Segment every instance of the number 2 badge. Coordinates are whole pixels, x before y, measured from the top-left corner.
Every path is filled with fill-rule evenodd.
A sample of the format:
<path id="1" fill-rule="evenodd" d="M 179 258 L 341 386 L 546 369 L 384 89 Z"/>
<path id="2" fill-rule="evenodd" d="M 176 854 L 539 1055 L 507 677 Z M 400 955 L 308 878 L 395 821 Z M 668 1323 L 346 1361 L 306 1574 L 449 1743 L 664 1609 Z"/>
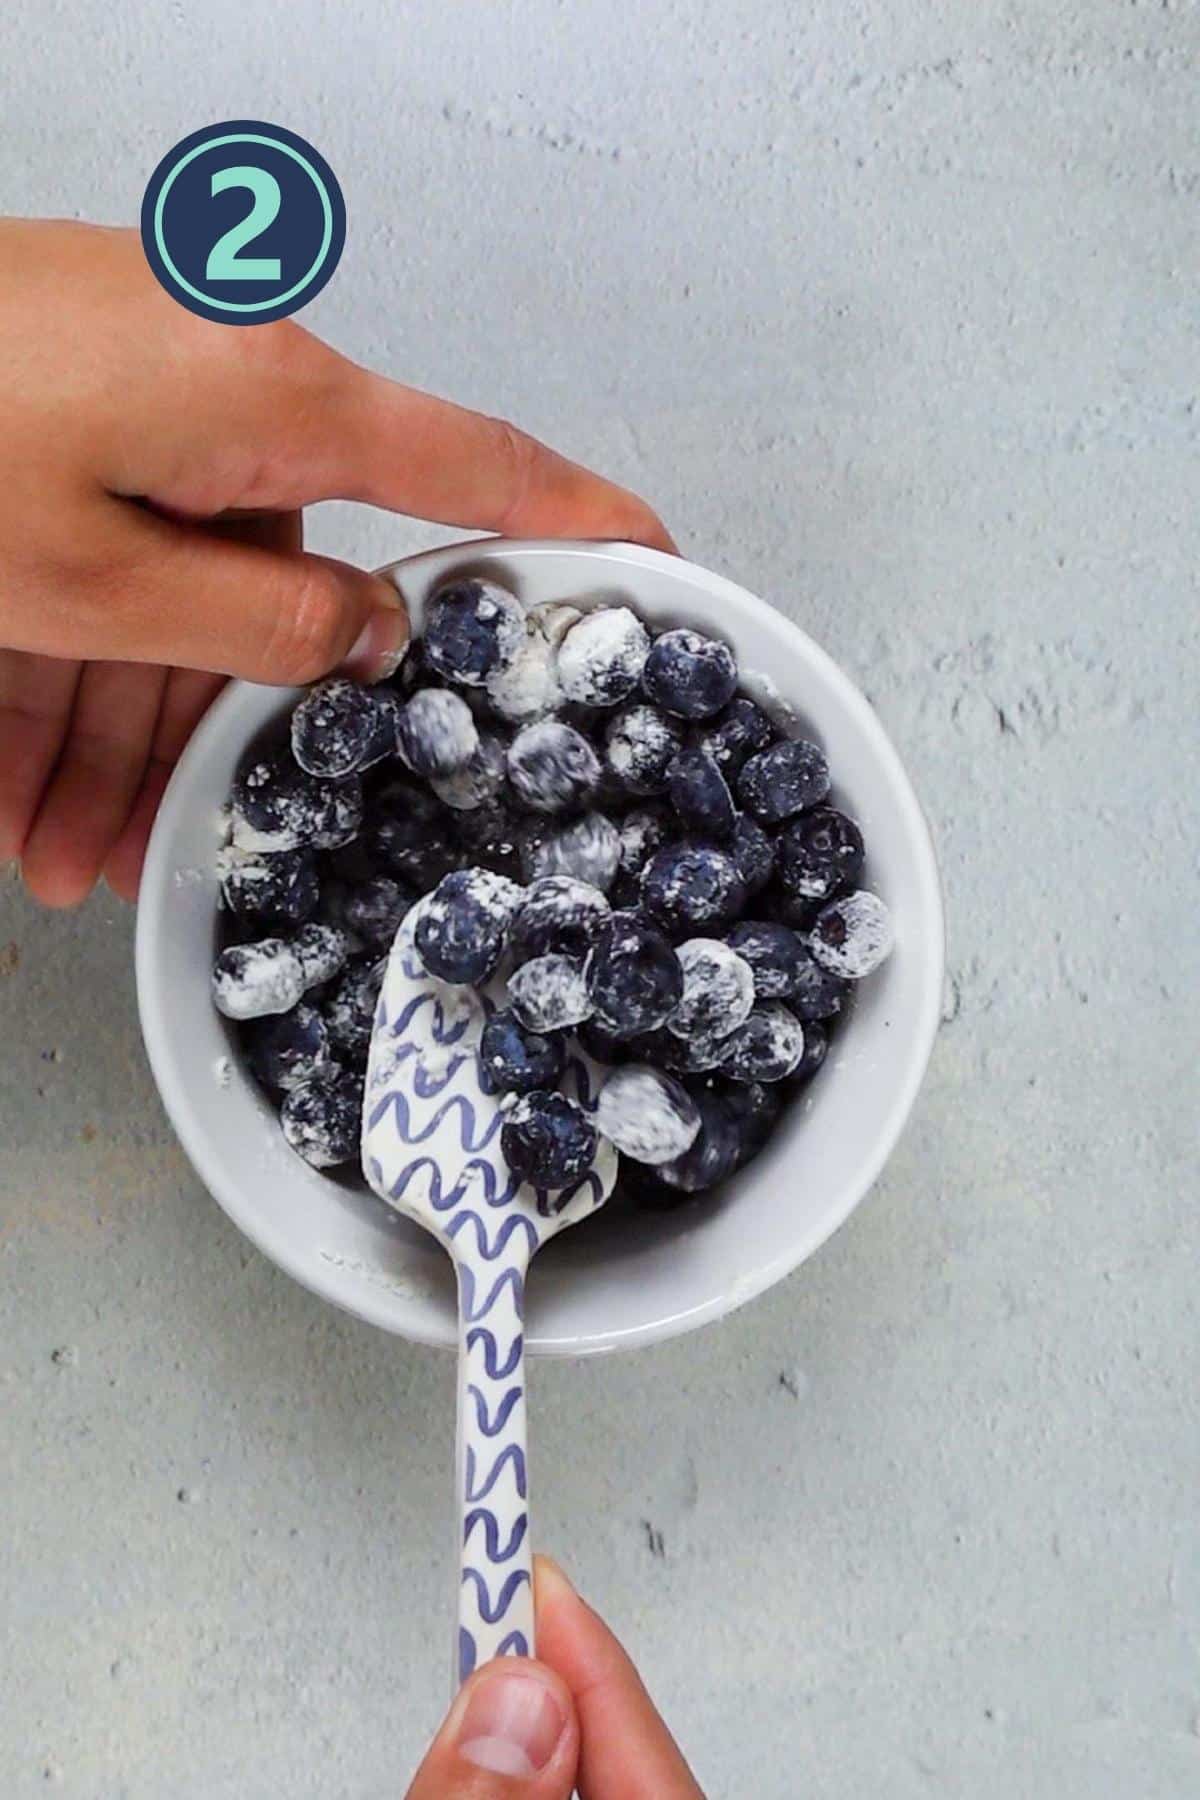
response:
<path id="1" fill-rule="evenodd" d="M 158 163 L 142 202 L 141 235 L 147 260 L 161 285 L 185 308 L 210 320 L 237 325 L 261 323 L 295 314 L 325 286 L 338 264 L 345 241 L 346 217 L 342 191 L 327 162 L 307 141 L 276 125 L 248 119 L 211 125 L 184 138 Z"/>

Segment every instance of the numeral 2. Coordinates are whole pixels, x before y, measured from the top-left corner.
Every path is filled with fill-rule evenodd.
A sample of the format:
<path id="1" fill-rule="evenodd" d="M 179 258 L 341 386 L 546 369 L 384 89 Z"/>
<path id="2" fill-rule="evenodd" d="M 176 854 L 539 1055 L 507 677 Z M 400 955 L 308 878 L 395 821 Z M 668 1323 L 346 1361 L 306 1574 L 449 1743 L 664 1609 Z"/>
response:
<path id="1" fill-rule="evenodd" d="M 278 258 L 239 257 L 239 252 L 269 228 L 279 213 L 281 202 L 279 183 L 269 171 L 252 165 L 225 168 L 213 174 L 211 188 L 213 197 L 233 187 L 246 188 L 253 196 L 253 206 L 246 216 L 223 234 L 210 249 L 206 266 L 206 279 L 224 281 L 279 281 L 282 265 Z"/>

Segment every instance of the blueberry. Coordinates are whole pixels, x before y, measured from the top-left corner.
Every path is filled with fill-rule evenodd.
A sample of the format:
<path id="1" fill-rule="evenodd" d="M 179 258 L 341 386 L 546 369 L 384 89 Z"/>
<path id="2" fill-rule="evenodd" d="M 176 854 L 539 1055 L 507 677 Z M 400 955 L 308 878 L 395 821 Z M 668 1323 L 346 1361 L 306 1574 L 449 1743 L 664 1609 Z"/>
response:
<path id="1" fill-rule="evenodd" d="M 494 583 L 475 578 L 455 579 L 438 589 L 427 603 L 422 642 L 427 663 L 446 679 L 470 686 L 481 686 L 492 671 L 508 666 L 525 636 L 525 612 L 513 595 Z"/>
<path id="2" fill-rule="evenodd" d="M 755 1000 L 755 979 L 750 965 L 728 944 L 714 939 L 696 938 L 679 945 L 676 954 L 684 976 L 681 999 L 667 1021 L 667 1029 L 679 1038 L 709 1040 L 726 1036 L 747 1019 Z"/>
<path id="3" fill-rule="evenodd" d="M 725 1036 L 714 1031 L 695 1031 L 686 1038 L 675 1035 L 667 1026 L 637 1039 L 637 1053 L 642 1060 L 677 1073 L 693 1075 L 713 1070 L 719 1066 L 728 1047 Z"/>
<path id="4" fill-rule="evenodd" d="M 823 753 L 816 745 L 805 740 L 786 740 L 750 757 L 741 770 L 737 782 L 738 795 L 746 809 L 764 823 L 776 823 L 823 801 L 830 791 L 829 768 Z"/>
<path id="5" fill-rule="evenodd" d="M 739 1118 L 734 1110 L 720 1094 L 703 1088 L 692 1095 L 700 1118 L 699 1129 L 690 1147 L 681 1155 L 656 1170 L 658 1178 L 670 1188 L 688 1194 L 707 1191 L 736 1171 L 742 1159 L 743 1141 Z"/>
<path id="6" fill-rule="evenodd" d="M 584 1053 L 600 1064 L 613 1064 L 625 1061 L 632 1053 L 633 1041 L 618 1037 L 593 1015 L 578 1026 L 573 1034 Z"/>
<path id="7" fill-rule="evenodd" d="M 560 1079 L 565 1063 L 565 1049 L 562 1037 L 553 1037 L 528 1029 L 510 1008 L 493 1012 L 483 1029 L 479 1053 L 481 1085 L 487 1093 L 522 1092 L 552 1088 Z"/>
<path id="8" fill-rule="evenodd" d="M 753 973 L 756 994 L 759 999 L 787 998 L 796 991 L 804 965 L 812 961 L 800 937 L 786 925 L 772 921 L 743 920 L 728 933 L 726 941 L 749 965 Z"/>
<path id="9" fill-rule="evenodd" d="M 291 746 L 296 763 L 309 774 L 327 779 L 337 779 L 353 774 L 395 752 L 396 696 L 376 691 L 343 677 L 332 677 L 315 685 L 296 706 L 291 717 Z"/>
<path id="10" fill-rule="evenodd" d="M 620 839 L 616 828 L 604 814 L 593 811 L 548 836 L 529 834 L 521 844 L 522 869 L 530 881 L 549 875 L 572 875 L 606 893 L 616 875 L 620 856 Z"/>
<path id="11" fill-rule="evenodd" d="M 454 813 L 448 821 L 454 841 L 465 854 L 456 859 L 487 868 L 514 879 L 519 876 L 519 848 L 522 838 L 528 834 L 528 824 L 520 820 L 506 803 L 496 800 L 469 811 Z"/>
<path id="12" fill-rule="evenodd" d="M 218 956 L 213 970 L 212 987 L 214 1002 L 218 1010 L 229 1018 L 243 1020 L 288 1012 L 301 998 L 307 986 L 303 964 L 292 944 L 280 938 L 269 938 L 256 943 L 230 947 Z"/>
<path id="13" fill-rule="evenodd" d="M 737 683 L 737 666 L 732 652 L 724 643 L 688 629 L 675 629 L 664 633 L 653 643 L 642 676 L 645 694 L 668 712 L 689 719 L 705 718 L 720 711 L 733 696 Z"/>
<path id="14" fill-rule="evenodd" d="M 428 791 L 407 780 L 392 780 L 378 791 L 361 842 L 374 867 L 401 880 L 419 892 L 429 891 L 456 861 L 447 836 L 449 821 L 445 811 Z"/>
<path id="15" fill-rule="evenodd" d="M 889 955 L 894 943 L 894 930 L 889 910 L 876 895 L 865 890 L 858 890 L 824 907 L 818 915 L 809 938 L 812 954 L 821 967 L 848 980 L 859 980 L 874 971 Z"/>
<path id="16" fill-rule="evenodd" d="M 430 785 L 433 791 L 446 806 L 455 811 L 475 810 L 495 800 L 502 790 L 506 775 L 506 759 L 504 747 L 497 737 L 489 733 L 482 733 L 470 761 L 450 775 L 432 778 Z"/>
<path id="17" fill-rule="evenodd" d="M 711 846 L 684 844 L 668 846 L 656 853 L 646 867 L 641 880 L 642 903 L 667 932 L 675 936 L 697 934 L 729 924 L 741 910 L 746 892 L 732 858 L 724 852 Z"/>
<path id="18" fill-rule="evenodd" d="M 663 1025 L 682 995 L 683 977 L 679 961 L 667 938 L 655 926 L 634 913 L 616 913 L 603 929 L 587 964 L 588 990 L 600 1023 L 616 1037 L 629 1039 Z"/>
<path id="19" fill-rule="evenodd" d="M 362 788 L 357 776 L 338 782 L 324 781 L 300 769 L 284 746 L 245 762 L 235 782 L 231 797 L 231 834 L 234 845 L 241 849 L 273 851 L 302 847 L 332 848 L 355 837 L 362 819 Z"/>
<path id="20" fill-rule="evenodd" d="M 592 802 L 593 809 L 607 813 L 610 817 L 617 818 L 625 814 L 633 797 L 602 755 L 600 776 Z M 602 742 L 597 749 L 603 751 Z"/>
<path id="21" fill-rule="evenodd" d="M 365 1062 L 370 1046 L 379 994 L 386 969 L 386 960 L 368 956 L 350 962 L 322 1000 L 322 1011 L 333 1047 L 341 1055 L 355 1063 Z"/>
<path id="22" fill-rule="evenodd" d="M 227 907 L 241 918 L 276 927 L 296 924 L 311 916 L 319 904 L 320 886 L 315 856 L 310 850 L 298 849 L 267 853 L 243 852 L 230 848 L 223 857 L 222 896 Z"/>
<path id="23" fill-rule="evenodd" d="M 557 679 L 555 650 L 536 621 L 527 620 L 525 634 L 510 661 L 493 669 L 487 677 L 486 688 L 488 698 L 497 715 L 510 723 L 521 724 L 545 717 L 554 712 L 561 700 Z"/>
<path id="24" fill-rule="evenodd" d="M 394 687 L 378 684 L 369 690 L 374 702 L 375 729 L 360 766 L 364 773 L 396 757 L 398 748 L 399 719 L 403 704 L 402 697 Z"/>
<path id="25" fill-rule="evenodd" d="M 805 901 L 825 901 L 857 880 L 864 861 L 864 845 L 862 835 L 856 823 L 834 808 L 820 807 L 791 820 L 780 834 L 778 845 L 778 861 L 781 883 L 789 894 Z"/>
<path id="26" fill-rule="evenodd" d="M 686 1152 L 700 1131 L 700 1112 L 685 1088 L 672 1077 L 645 1065 L 631 1064 L 613 1071 L 599 1093 L 595 1118 L 597 1129 L 623 1154 L 640 1163 L 655 1165 L 667 1163 Z"/>
<path id="27" fill-rule="evenodd" d="M 368 879 L 378 871 L 367 847 L 369 826 L 364 825 L 363 831 L 347 844 L 325 853 L 319 865 L 323 875 L 332 878 L 332 886 L 339 884 L 354 884 Z"/>
<path id="28" fill-rule="evenodd" d="M 804 1025 L 804 1052 L 800 1063 L 794 1072 L 794 1077 L 797 1082 L 805 1082 L 812 1079 L 824 1062 L 828 1048 L 828 1034 L 820 1023 L 812 1022 Z"/>
<path id="29" fill-rule="evenodd" d="M 677 821 L 667 806 L 659 801 L 649 801 L 630 810 L 618 823 L 620 850 L 620 866 L 608 895 L 614 908 L 636 910 L 640 903 L 640 878 L 646 864 L 659 849 L 677 836 Z"/>
<path id="30" fill-rule="evenodd" d="M 552 952 L 531 959 L 515 970 L 508 980 L 507 988 L 511 1006 L 524 1025 L 537 1032 L 566 1031 L 585 1021 L 593 1010 L 581 961 L 561 953 Z"/>
<path id="31" fill-rule="evenodd" d="M 437 798 L 424 783 L 401 773 L 392 773 L 373 790 L 370 809 L 372 817 L 398 818 L 410 822 L 416 835 L 430 826 L 444 822 L 445 810 Z"/>
<path id="32" fill-rule="evenodd" d="M 741 1139 L 737 1164 L 741 1166 L 761 1149 L 771 1134 L 784 1105 L 784 1093 L 781 1083 L 750 1081 L 718 1083 L 717 1090 L 737 1121 Z M 805 1030 L 806 1056 L 809 1032 Z M 797 1073 L 802 1073 L 803 1063 Z"/>
<path id="33" fill-rule="evenodd" d="M 668 799 L 685 832 L 707 839 L 721 840 L 730 837 L 735 825 L 735 810 L 731 794 L 722 773 L 708 751 L 699 747 L 687 747 L 680 751 L 671 764 L 668 773 Z"/>
<path id="34" fill-rule="evenodd" d="M 339 908 L 339 922 L 367 947 L 378 951 L 389 950 L 399 926 L 417 899 L 415 892 L 388 876 L 376 876 L 346 891 Z"/>
<path id="35" fill-rule="evenodd" d="M 607 895 L 613 910 L 630 911 L 637 911 L 641 904 L 640 882 L 639 878 L 618 869 Z"/>
<path id="36" fill-rule="evenodd" d="M 791 1011 L 778 1001 L 766 1001 L 757 1005 L 746 1020 L 727 1040 L 728 1048 L 721 1064 L 721 1072 L 732 1080 L 774 1082 L 793 1074 L 800 1065 L 804 1050 L 804 1027 Z"/>
<path id="37" fill-rule="evenodd" d="M 473 716 L 462 698 L 446 689 L 426 688 L 420 690 L 407 701 L 399 714 L 397 732 L 398 749 L 402 760 L 413 772 L 426 778 L 449 776 L 466 766 L 478 750 L 479 736 Z"/>
<path id="38" fill-rule="evenodd" d="M 644 704 L 633 704 L 620 709 L 611 719 L 605 731 L 605 760 L 608 767 L 628 792 L 642 796 L 662 793 L 667 785 L 669 767 L 684 744 L 684 733 L 678 721 L 656 707 Z"/>
<path id="39" fill-rule="evenodd" d="M 309 923 L 300 927 L 291 940 L 292 947 L 301 964 L 306 989 L 320 985 L 332 979 L 344 966 L 350 953 L 350 943 L 346 931 L 336 926 L 319 923 Z"/>
<path id="40" fill-rule="evenodd" d="M 695 1196 L 676 1186 L 669 1185 L 661 1178 L 660 1170 L 637 1164 L 627 1159 L 620 1166 L 617 1194 L 630 1203 L 634 1210 L 644 1213 L 657 1214 L 679 1210 L 689 1205 Z"/>
<path id="41" fill-rule="evenodd" d="M 787 998 L 789 1007 L 807 1026 L 811 1022 L 828 1020 L 840 1014 L 850 990 L 850 982 L 820 966 L 807 950 L 796 971 L 793 987 Z"/>
<path id="42" fill-rule="evenodd" d="M 565 701 L 558 706 L 556 716 L 561 722 L 570 726 L 595 745 L 603 740 L 603 732 L 611 716 L 611 710 L 587 705 L 572 701 Z"/>
<path id="43" fill-rule="evenodd" d="M 428 662 L 423 637 L 410 641 L 391 685 L 392 689 L 401 700 L 406 699 L 422 687 L 441 684 L 441 678 Z"/>
<path id="44" fill-rule="evenodd" d="M 445 826 L 424 826 L 393 816 L 379 819 L 370 826 L 366 835 L 368 848 L 374 862 L 421 894 L 430 891 L 460 859 L 455 855 Z"/>
<path id="45" fill-rule="evenodd" d="M 492 973 L 503 950 L 508 927 L 522 896 L 522 889 L 506 878 L 481 868 L 454 870 L 447 874 L 423 903 L 414 931 L 415 946 L 428 971 L 446 982 L 482 985 Z"/>
<path id="46" fill-rule="evenodd" d="M 595 1130 L 581 1109 L 558 1092 L 537 1089 L 521 1098 L 507 1115 L 501 1131 L 501 1148 L 513 1174 L 541 1189 L 557 1189 L 582 1179 L 593 1165 L 597 1143 Z"/>
<path id="47" fill-rule="evenodd" d="M 330 850 L 349 844 L 360 832 L 363 816 L 363 793 L 361 781 L 356 775 L 339 781 L 324 783 L 325 793 L 320 817 L 315 820 L 310 841 L 314 848 Z"/>
<path id="48" fill-rule="evenodd" d="M 349 883 L 335 879 L 326 879 L 322 889 L 318 921 L 347 933 L 352 940 L 356 934 L 350 932 L 345 920 L 345 911 L 351 895 L 361 883 Z M 377 879 L 372 875 L 363 876 L 362 881 Z"/>
<path id="49" fill-rule="evenodd" d="M 584 609 L 570 600 L 556 600 L 539 604 L 531 616 L 539 630 L 556 653 L 566 635 L 585 615 Z"/>
<path id="50" fill-rule="evenodd" d="M 271 851 L 293 849 L 310 842 L 313 817 L 320 817 L 325 797 L 325 784 L 299 770 L 285 747 L 276 746 L 243 759 L 235 777 L 230 794 L 231 832 L 233 844 L 241 849 Z"/>
<path id="51" fill-rule="evenodd" d="M 738 816 L 728 848 L 742 880 L 747 896 L 751 896 L 761 891 L 769 881 L 774 870 L 776 857 L 776 844 L 753 818 L 743 813 Z"/>
<path id="52" fill-rule="evenodd" d="M 517 733 L 507 751 L 508 778 L 519 799 L 534 811 L 550 813 L 577 809 L 587 803 L 599 780 L 600 764 L 585 736 L 559 720 L 549 719 L 530 724 Z"/>
<path id="53" fill-rule="evenodd" d="M 464 687 L 455 690 L 464 701 L 471 713 L 482 736 L 485 731 L 494 733 L 505 725 L 505 721 L 493 705 L 489 696 L 485 689 Z"/>
<path id="54" fill-rule="evenodd" d="M 588 612 L 567 630 L 558 648 L 558 678 L 565 697 L 588 706 L 606 707 L 615 705 L 631 694 L 641 678 L 650 648 L 650 637 L 643 623 L 626 607 L 610 607 Z"/>
<path id="55" fill-rule="evenodd" d="M 763 916 L 787 925 L 801 935 L 806 936 L 814 921 L 821 904 L 790 893 L 776 874 L 761 893 L 759 908 Z M 778 840 L 775 840 L 776 853 L 778 857 Z"/>
<path id="56" fill-rule="evenodd" d="M 551 876 L 534 881 L 514 918 L 510 936 L 510 947 L 517 963 L 552 952 L 560 952 L 581 960 L 591 948 L 611 913 L 609 903 L 601 891 L 588 883 L 569 876 Z"/>
<path id="57" fill-rule="evenodd" d="M 710 752 L 728 780 L 733 778 L 750 756 L 768 747 L 777 735 L 774 726 L 764 711 L 751 699 L 738 694 L 699 735 L 697 741 Z"/>
<path id="58" fill-rule="evenodd" d="M 313 1079 L 294 1087 L 286 1094 L 281 1110 L 281 1124 L 285 1141 L 307 1162 L 315 1168 L 330 1167 L 357 1159 L 360 1153 L 361 1121 L 363 1092 L 361 1079 L 348 1072 L 333 1077 Z"/>
<path id="59" fill-rule="evenodd" d="M 335 1071 L 336 1063 L 325 1021 L 315 1007 L 302 1001 L 288 1013 L 252 1020 L 246 1028 L 245 1039 L 252 1068 L 265 1087 L 272 1090 L 287 1090 L 305 1081 L 329 1077 Z"/>
<path id="60" fill-rule="evenodd" d="M 314 848 L 327 851 L 343 847 L 354 841 L 361 829 L 364 813 L 364 796 L 361 778 L 356 775 L 337 781 L 325 783 L 326 795 L 321 819 L 316 822 L 311 842 Z"/>
<path id="61" fill-rule="evenodd" d="M 668 808 L 660 802 L 649 802 L 631 809 L 619 823 L 621 873 L 638 878 L 648 860 L 666 843 L 678 835 L 674 818 Z"/>

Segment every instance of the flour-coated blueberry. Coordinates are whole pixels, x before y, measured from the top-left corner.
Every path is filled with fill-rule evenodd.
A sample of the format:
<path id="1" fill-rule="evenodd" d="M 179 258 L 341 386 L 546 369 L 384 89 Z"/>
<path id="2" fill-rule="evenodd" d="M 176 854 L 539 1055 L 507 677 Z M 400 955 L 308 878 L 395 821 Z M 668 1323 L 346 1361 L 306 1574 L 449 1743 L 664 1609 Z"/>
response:
<path id="1" fill-rule="evenodd" d="M 621 708 L 611 718 L 605 730 L 605 762 L 615 777 L 630 794 L 641 796 L 660 794 L 667 788 L 669 766 L 684 745 L 684 733 L 679 721 L 658 707 L 644 703 L 633 703 Z"/>
<path id="2" fill-rule="evenodd" d="M 536 1090 L 522 1097 L 506 1115 L 501 1132 L 501 1149 L 513 1173 L 538 1188 L 556 1190 L 582 1179 L 592 1166 L 597 1146 L 596 1131 L 580 1107 L 556 1091 Z"/>
<path id="3" fill-rule="evenodd" d="M 737 792 L 742 805 L 762 823 L 775 824 L 823 801 L 831 791 L 829 769 L 824 754 L 817 745 L 802 739 L 782 741 L 750 757 L 737 777 Z"/>
<path id="4" fill-rule="evenodd" d="M 499 960 L 511 920 L 524 894 L 520 887 L 506 878 L 479 867 L 450 871 L 422 903 L 414 932 L 414 943 L 429 973 L 449 983 L 481 985 L 489 978 Z"/>
<path id="5" fill-rule="evenodd" d="M 852 981 L 861 980 L 874 971 L 890 954 L 894 941 L 894 927 L 889 910 L 880 898 L 867 890 L 857 890 L 826 905 L 817 916 L 808 940 L 813 956 L 822 967 L 831 973 Z"/>
<path id="6" fill-rule="evenodd" d="M 588 988 L 599 1022 L 616 1037 L 631 1038 L 663 1025 L 682 997 L 683 977 L 679 961 L 667 937 L 652 923 L 634 913 L 616 912 L 602 930 L 587 963 Z"/>
<path id="7" fill-rule="evenodd" d="M 672 937 L 710 933 L 734 921 L 744 904 L 746 893 L 735 863 L 727 853 L 711 845 L 684 843 L 663 847 L 647 864 L 641 880 L 642 904 Z"/>
<path id="8" fill-rule="evenodd" d="M 483 1029 L 479 1053 L 481 1084 L 487 1093 L 524 1092 L 552 1088 L 560 1078 L 565 1064 L 565 1046 L 563 1038 L 533 1031 L 523 1024 L 513 1009 L 507 1008 L 492 1012 Z"/>
<path id="9" fill-rule="evenodd" d="M 470 763 L 478 748 L 479 734 L 473 715 L 461 696 L 441 687 L 419 689 L 405 704 L 398 715 L 397 737 L 400 759 L 416 774 L 425 778 L 450 776 Z"/>
<path id="10" fill-rule="evenodd" d="M 831 807 L 818 807 L 790 820 L 779 834 L 777 853 L 780 883 L 789 894 L 803 901 L 826 901 L 856 881 L 862 869 L 864 858 L 864 841 L 857 824 L 843 813 Z"/>
<path id="11" fill-rule="evenodd" d="M 737 683 L 737 665 L 732 652 L 726 644 L 685 627 L 664 632 L 652 646 L 643 671 L 643 687 L 649 698 L 668 712 L 687 719 L 705 718 L 720 711 L 733 696 Z"/>
<path id="12" fill-rule="evenodd" d="M 723 840 L 729 838 L 734 829 L 736 815 L 731 793 L 721 770 L 709 752 L 701 746 L 690 746 L 681 750 L 671 764 L 668 773 L 667 799 L 685 833 L 706 840 Z"/>
<path id="13" fill-rule="evenodd" d="M 346 1071 L 329 1078 L 322 1076 L 292 1087 L 285 1096 L 280 1115 L 284 1138 L 291 1148 L 313 1167 L 322 1169 L 357 1160 L 360 1150 L 363 1087 L 361 1079 Z"/>
<path id="14" fill-rule="evenodd" d="M 427 603 L 422 641 L 427 664 L 448 681 L 480 687 L 494 670 L 508 666 L 517 652 L 525 634 L 525 611 L 513 595 L 494 582 L 468 577 L 452 579 L 438 588 Z"/>

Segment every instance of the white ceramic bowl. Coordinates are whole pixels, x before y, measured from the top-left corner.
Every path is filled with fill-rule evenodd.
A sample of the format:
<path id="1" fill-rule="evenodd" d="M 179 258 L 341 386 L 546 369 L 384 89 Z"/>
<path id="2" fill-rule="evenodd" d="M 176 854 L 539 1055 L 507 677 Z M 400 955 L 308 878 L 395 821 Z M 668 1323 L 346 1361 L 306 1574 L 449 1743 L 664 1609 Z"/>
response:
<path id="1" fill-rule="evenodd" d="M 863 1198 L 897 1141 L 923 1077 L 941 1011 L 944 916 L 929 828 L 902 765 L 869 703 L 822 650 L 772 608 L 728 580 L 686 562 L 634 545 L 487 540 L 422 554 L 389 569 L 418 622 L 426 594 L 452 570 L 492 571 L 529 603 L 580 595 L 624 599 L 656 626 L 690 624 L 730 641 L 745 672 L 766 674 L 829 754 L 837 800 L 862 823 L 869 855 L 864 881 L 885 897 L 895 916 L 898 943 L 889 962 L 862 986 L 821 1073 L 800 1103 L 788 1110 L 764 1152 L 715 1197 L 664 1215 L 607 1214 L 563 1237 L 540 1257 L 530 1285 L 529 1348 L 538 1353 L 580 1354 L 651 1343 L 713 1320 L 768 1288 L 814 1252 Z M 149 847 L 138 912 L 137 971 L 140 1012 L 149 1058 L 168 1113 L 196 1171 L 231 1218 L 268 1257 L 309 1288 L 364 1319 L 420 1342 L 449 1346 L 455 1342 L 454 1294 L 448 1258 L 419 1228 L 391 1215 L 364 1189 L 317 1174 L 286 1149 L 272 1110 L 238 1060 L 228 1027 L 211 1006 L 209 976 L 217 940 L 219 813 L 244 746 L 295 697 L 279 690 L 233 683 L 203 720 L 168 786 Z"/>

